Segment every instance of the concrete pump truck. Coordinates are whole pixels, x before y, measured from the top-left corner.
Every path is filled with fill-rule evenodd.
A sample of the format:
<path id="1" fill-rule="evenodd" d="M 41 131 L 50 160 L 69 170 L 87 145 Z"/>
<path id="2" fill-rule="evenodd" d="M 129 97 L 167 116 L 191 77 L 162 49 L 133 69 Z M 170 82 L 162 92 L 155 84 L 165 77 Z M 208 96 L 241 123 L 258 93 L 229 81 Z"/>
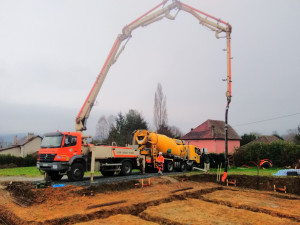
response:
<path id="1" fill-rule="evenodd" d="M 167 0 L 164 1 L 147 12 L 123 28 L 122 33 L 118 35 L 108 56 L 96 80 L 76 118 L 75 128 L 77 132 L 56 132 L 45 134 L 43 138 L 39 152 L 37 164 L 37 168 L 45 172 L 53 180 L 60 180 L 65 173 L 70 181 L 78 181 L 83 179 L 84 172 L 90 170 L 93 176 L 94 170 L 99 170 L 105 176 L 113 175 L 116 171 L 124 175 L 130 175 L 133 168 L 138 168 L 145 169 L 145 158 L 151 155 L 155 159 L 155 153 L 151 153 L 145 148 L 138 144 L 125 147 L 115 146 L 95 146 L 87 142 L 88 137 L 82 133 L 86 128 L 86 124 L 95 101 L 108 72 L 113 63 L 115 63 L 125 47 L 131 36 L 132 31 L 139 27 L 143 27 L 165 18 L 174 20 L 180 11 L 187 12 L 196 18 L 200 24 L 215 32 L 217 38 L 219 38 L 220 33 L 224 33 L 227 40 L 227 90 L 226 95 L 227 99 L 226 114 L 226 125 L 227 123 L 227 116 L 230 100 L 231 102 L 231 49 L 230 45 L 231 25 L 223 21 L 179 1 L 173 0 L 169 5 Z M 183 169 L 187 165 L 178 163 L 179 167 Z M 174 165 L 177 166 L 176 162 L 177 158 L 173 156 Z M 169 162 L 168 170 L 171 170 Z M 225 125 L 225 131 L 227 135 L 227 130 Z M 227 145 L 224 146 L 226 151 Z M 155 163 L 154 159 L 151 163 Z M 227 172 L 227 167 L 224 171 Z"/>

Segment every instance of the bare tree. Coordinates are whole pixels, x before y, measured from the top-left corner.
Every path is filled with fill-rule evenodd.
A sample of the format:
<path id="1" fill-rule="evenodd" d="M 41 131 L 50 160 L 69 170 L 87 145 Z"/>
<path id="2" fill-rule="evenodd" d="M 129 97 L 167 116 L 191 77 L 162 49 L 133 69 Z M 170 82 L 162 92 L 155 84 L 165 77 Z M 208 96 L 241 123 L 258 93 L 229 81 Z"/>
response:
<path id="1" fill-rule="evenodd" d="M 107 117 L 107 121 L 109 129 L 109 131 L 116 126 L 115 122 L 116 124 L 116 116 L 112 115 L 111 115 Z"/>
<path id="2" fill-rule="evenodd" d="M 284 135 L 284 139 L 287 141 L 293 142 L 294 141 L 297 134 L 297 129 L 290 129 L 286 132 L 288 133 Z"/>
<path id="3" fill-rule="evenodd" d="M 183 134 L 181 130 L 177 127 L 176 126 L 172 126 L 171 125 L 170 130 L 174 138 L 182 138 L 180 137 L 184 135 Z"/>
<path id="4" fill-rule="evenodd" d="M 300 144 L 300 124 L 297 129 L 297 134 L 296 134 L 294 139 L 294 143 L 298 145 Z"/>
<path id="5" fill-rule="evenodd" d="M 107 138 L 109 133 L 110 127 L 110 125 L 107 120 L 105 116 L 101 116 L 97 123 L 96 128 L 96 133 L 95 138 L 101 141 L 102 141 Z"/>
<path id="6" fill-rule="evenodd" d="M 0 149 L 2 149 L 4 144 L 3 138 L 1 136 L 0 138 Z"/>
<path id="7" fill-rule="evenodd" d="M 161 126 L 167 126 L 167 114 L 166 101 L 166 97 L 163 93 L 162 89 L 162 85 L 159 83 L 158 82 L 156 93 L 155 91 L 154 108 L 154 123 L 156 130 L 159 130 Z"/>

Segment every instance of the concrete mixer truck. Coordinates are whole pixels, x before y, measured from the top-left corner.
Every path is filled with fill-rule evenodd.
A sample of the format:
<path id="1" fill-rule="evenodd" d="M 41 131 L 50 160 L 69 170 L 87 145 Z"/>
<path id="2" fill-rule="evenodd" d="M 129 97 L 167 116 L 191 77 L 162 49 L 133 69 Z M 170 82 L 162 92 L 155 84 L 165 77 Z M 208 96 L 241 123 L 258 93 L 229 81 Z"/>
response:
<path id="1" fill-rule="evenodd" d="M 110 146 L 95 146 L 87 142 L 90 136 L 83 133 L 87 128 L 87 122 L 99 92 L 109 71 L 111 66 L 116 62 L 131 37 L 134 30 L 140 27 L 144 27 L 161 20 L 165 18 L 174 20 L 180 11 L 187 12 L 197 19 L 203 26 L 214 32 L 217 38 L 226 37 L 227 43 L 227 90 L 226 94 L 227 100 L 225 123 L 227 124 L 227 117 L 231 95 L 231 34 L 232 28 L 230 24 L 224 21 L 185 4 L 177 0 L 170 1 L 170 4 L 165 4 L 169 1 L 165 0 L 124 27 L 121 32 L 117 37 L 107 58 L 75 120 L 75 128 L 76 132 L 53 132 L 45 135 L 42 142 L 38 157 L 37 168 L 44 171 L 53 180 L 60 180 L 64 174 L 68 175 L 69 180 L 74 181 L 83 180 L 84 172 L 90 169 L 92 175 L 95 169 L 100 170 L 104 176 L 111 175 L 115 172 L 119 171 L 124 175 L 130 174 L 132 169 L 139 166 L 145 169 L 145 164 L 149 167 L 155 168 L 157 154 L 159 150 L 165 155 L 165 167 L 167 171 L 171 171 L 175 168 L 183 171 L 188 167 L 197 166 L 200 162 L 200 150 L 194 146 L 190 145 L 185 145 L 183 141 L 168 138 L 168 137 L 151 132 L 145 131 L 138 131 L 135 135 L 135 141 L 139 146 L 134 145 L 126 147 Z M 227 127 L 225 125 L 225 158 L 227 156 Z M 227 160 L 226 160 L 224 175 L 227 175 Z M 82 82 L 86 81 L 83 77 Z"/>
<path id="2" fill-rule="evenodd" d="M 200 163 L 200 157 L 201 153 L 200 149 L 192 145 L 187 144 L 187 146 L 183 140 L 168 138 L 170 137 L 145 130 L 137 130 L 134 134 L 133 141 L 133 145 L 138 145 L 140 153 L 144 158 L 145 164 L 145 169 L 149 171 L 153 170 L 156 166 L 156 158 L 161 151 L 165 159 L 164 167 L 164 171 L 171 172 L 175 169 L 179 171 L 184 171 L 187 169 L 191 170 L 195 167 L 198 167 Z"/>

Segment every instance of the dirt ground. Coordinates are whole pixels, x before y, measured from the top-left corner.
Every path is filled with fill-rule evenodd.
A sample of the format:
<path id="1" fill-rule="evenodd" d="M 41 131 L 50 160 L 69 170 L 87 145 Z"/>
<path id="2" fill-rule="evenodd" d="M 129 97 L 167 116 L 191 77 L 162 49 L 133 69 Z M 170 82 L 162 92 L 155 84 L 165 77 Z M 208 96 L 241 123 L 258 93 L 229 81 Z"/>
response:
<path id="1" fill-rule="evenodd" d="M 217 183 L 214 175 L 195 175 L 190 177 L 182 176 L 174 177 L 164 176 L 151 178 L 148 186 L 149 179 L 142 180 L 147 186 L 141 187 L 141 180 L 85 187 L 69 185 L 62 187 L 35 188 L 32 183 L 18 182 L 0 183 L 0 224 L 79 224 L 83 225 L 94 224 L 223 224 L 300 224 L 300 195 L 290 194 L 287 187 L 287 194 L 275 192 L 269 189 L 272 185 L 267 186 L 268 181 L 259 180 L 258 184 L 261 190 L 245 189 L 245 178 L 236 177 L 237 187 L 231 186 L 224 186 Z M 288 185 L 298 185 L 299 177 L 292 182 L 284 181 Z M 276 180 L 278 186 L 285 184 Z M 289 190 L 297 190 L 299 186 Z"/>

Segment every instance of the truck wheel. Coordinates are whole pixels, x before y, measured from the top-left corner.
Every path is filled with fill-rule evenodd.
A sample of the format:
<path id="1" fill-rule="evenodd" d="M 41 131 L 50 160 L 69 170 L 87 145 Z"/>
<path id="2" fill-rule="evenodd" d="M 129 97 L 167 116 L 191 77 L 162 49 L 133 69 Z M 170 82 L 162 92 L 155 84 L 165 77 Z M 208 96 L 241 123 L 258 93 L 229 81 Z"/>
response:
<path id="1" fill-rule="evenodd" d="M 180 170 L 181 172 L 185 172 L 187 168 L 187 164 L 185 162 L 181 162 L 180 165 Z"/>
<path id="2" fill-rule="evenodd" d="M 173 162 L 171 161 L 166 161 L 165 166 L 165 171 L 168 172 L 172 172 L 174 168 Z"/>
<path id="3" fill-rule="evenodd" d="M 63 176 L 64 175 L 60 175 L 58 171 L 51 171 L 47 172 L 47 174 L 51 179 L 53 181 L 60 181 Z"/>
<path id="4" fill-rule="evenodd" d="M 132 165 L 130 161 L 125 161 L 122 163 L 121 170 L 121 174 L 124 175 L 130 175 L 132 172 Z"/>
<path id="5" fill-rule="evenodd" d="M 102 175 L 105 176 L 113 176 L 115 172 L 116 171 L 101 171 Z"/>
<path id="6" fill-rule="evenodd" d="M 67 172 L 68 180 L 71 181 L 79 181 L 83 180 L 84 174 L 84 165 L 81 163 L 75 163 L 71 166 L 71 170 Z"/>
<path id="7" fill-rule="evenodd" d="M 194 169 L 195 166 L 196 168 L 196 163 L 194 161 L 190 166 L 189 165 L 187 169 L 190 171 L 193 171 Z"/>

